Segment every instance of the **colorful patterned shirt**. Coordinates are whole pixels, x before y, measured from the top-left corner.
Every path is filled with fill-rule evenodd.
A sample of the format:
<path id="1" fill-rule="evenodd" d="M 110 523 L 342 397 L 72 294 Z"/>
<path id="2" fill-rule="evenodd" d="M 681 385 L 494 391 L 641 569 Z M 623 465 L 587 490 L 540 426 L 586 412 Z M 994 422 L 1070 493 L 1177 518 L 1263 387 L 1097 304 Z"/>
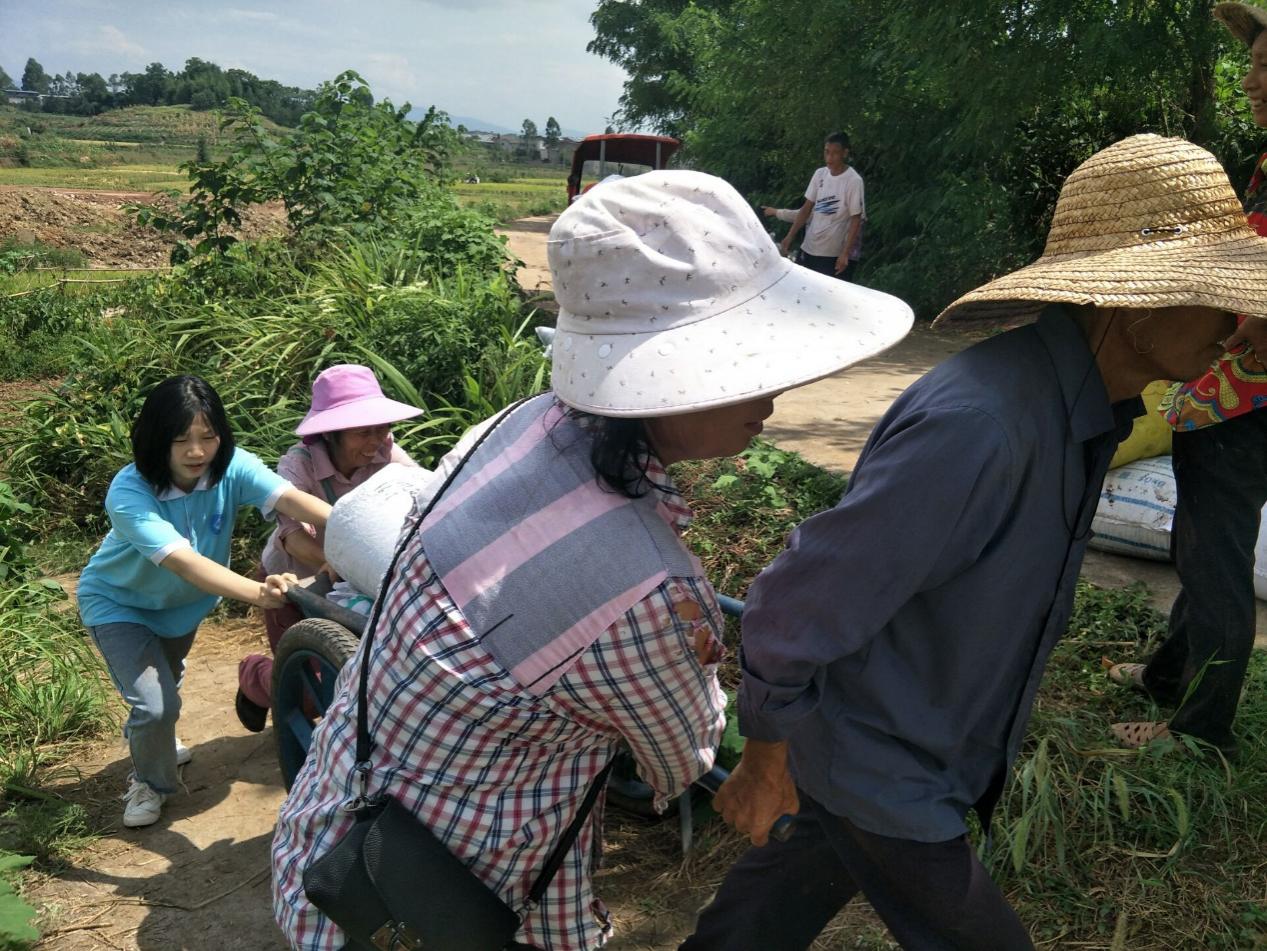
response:
<path id="1" fill-rule="evenodd" d="M 702 578 L 668 578 L 601 635 L 551 688 L 537 693 L 521 688 L 481 645 L 437 577 L 415 534 L 389 587 L 370 662 L 369 691 L 370 731 L 376 743 L 370 792 L 390 794 L 412 811 L 512 908 L 518 910 L 552 848 L 577 811 L 590 784 L 622 744 L 631 750 L 641 773 L 663 804 L 711 767 L 724 723 L 725 698 L 716 678 L 716 664 L 701 665 L 696 656 L 700 637 L 720 645 L 721 617 L 714 593 Z M 342 932 L 306 900 L 301 882 L 304 868 L 329 850 L 350 828 L 354 819 L 340 807 L 354 797 L 355 711 L 359 655 L 342 670 L 333 703 L 315 734 L 310 754 L 281 810 L 273 847 L 275 916 L 293 947 L 302 951 L 335 951 L 343 945 Z M 537 909 L 527 916 L 516 940 L 550 951 L 587 951 L 603 946 L 612 931 L 605 907 L 593 894 L 591 876 L 602 812 L 596 808 Z M 663 469 L 653 463 L 649 474 L 680 531 L 691 515 Z"/>
<path id="2" fill-rule="evenodd" d="M 1225 356 L 1202 378 L 1175 386 L 1162 402 L 1161 409 L 1168 423 L 1178 430 L 1190 430 L 1214 424 L 1267 405 L 1267 368 L 1252 350 L 1245 349 L 1237 353 Z M 1245 205 L 1250 226 L 1261 236 L 1267 237 L 1267 153 L 1260 158 L 1247 190 Z"/>

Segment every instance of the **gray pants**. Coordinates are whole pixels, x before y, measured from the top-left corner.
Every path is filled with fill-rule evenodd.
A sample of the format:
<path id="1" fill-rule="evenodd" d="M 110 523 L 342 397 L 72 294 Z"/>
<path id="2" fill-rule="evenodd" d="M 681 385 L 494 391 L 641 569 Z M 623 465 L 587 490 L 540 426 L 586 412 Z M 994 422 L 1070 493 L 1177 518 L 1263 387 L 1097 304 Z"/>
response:
<path id="1" fill-rule="evenodd" d="M 195 632 L 179 637 L 160 637 L 144 625 L 123 622 L 98 625 L 90 628 L 91 635 L 105 661 L 113 683 L 131 709 L 124 727 L 124 735 L 129 741 L 134 776 L 162 794 L 175 792 L 179 786 L 175 747 L 175 726 L 181 707 L 179 689 L 183 676 L 185 659 L 192 645 Z"/>

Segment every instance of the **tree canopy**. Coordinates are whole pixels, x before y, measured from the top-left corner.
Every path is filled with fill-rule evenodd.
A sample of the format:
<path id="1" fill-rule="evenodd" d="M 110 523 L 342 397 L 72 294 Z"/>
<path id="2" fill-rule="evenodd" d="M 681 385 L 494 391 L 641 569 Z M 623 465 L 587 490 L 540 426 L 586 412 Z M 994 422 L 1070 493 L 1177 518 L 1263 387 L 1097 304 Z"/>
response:
<path id="1" fill-rule="evenodd" d="M 21 88 L 50 96 L 41 104 L 33 106 L 47 112 L 90 115 L 121 106 L 188 104 L 192 109 L 207 110 L 224 107 L 232 98 L 240 99 L 258 108 L 265 116 L 282 125 L 294 126 L 314 102 L 316 92 L 284 85 L 274 80 L 264 80 L 245 70 L 223 69 L 216 64 L 195 57 L 187 60 L 183 69 L 174 72 L 158 62 L 150 63 L 143 72 L 112 73 L 107 81 L 95 72 L 49 76 L 35 59 L 28 59 Z"/>
<path id="2" fill-rule="evenodd" d="M 28 58 L 23 73 L 21 88 L 26 91 L 48 94 L 50 86 L 50 79 L 41 64 L 33 58 Z"/>
<path id="3" fill-rule="evenodd" d="M 866 181 L 869 214 L 861 280 L 905 296 L 928 317 L 962 292 L 1039 254 L 1060 183 L 1073 168 L 1097 149 L 1142 130 L 1183 136 L 1215 150 L 1241 186 L 1259 143 L 1237 83 L 1247 55 L 1211 18 L 1212 0 L 955 0 L 934 4 L 899 4 L 880 0 L 601 0 L 592 16 L 597 36 L 589 47 L 629 71 L 617 119 L 627 128 L 648 127 L 685 138 L 684 162 L 725 177 L 757 203 L 786 204 L 797 200 L 820 158 L 823 137 L 840 128 L 851 133 L 854 161 Z"/>

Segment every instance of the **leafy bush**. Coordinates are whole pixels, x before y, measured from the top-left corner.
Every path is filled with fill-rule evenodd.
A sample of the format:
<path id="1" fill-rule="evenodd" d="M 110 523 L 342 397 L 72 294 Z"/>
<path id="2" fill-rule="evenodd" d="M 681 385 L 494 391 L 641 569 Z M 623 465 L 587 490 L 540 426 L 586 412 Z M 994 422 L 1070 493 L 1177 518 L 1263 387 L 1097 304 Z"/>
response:
<path id="1" fill-rule="evenodd" d="M 21 942 L 30 942 L 40 937 L 33 924 L 37 914 L 36 909 L 25 903 L 14 891 L 12 877 L 32 861 L 31 857 L 0 851 L 0 946 L 14 946 Z"/>
<path id="2" fill-rule="evenodd" d="M 388 101 L 375 103 L 370 89 L 355 72 L 348 71 L 321 86 L 309 112 L 305 112 L 293 134 L 281 138 L 266 126 L 259 110 L 240 99 L 231 99 L 221 124 L 222 131 L 237 137 L 238 145 L 223 162 L 190 162 L 180 166 L 191 176 L 190 194 L 173 213 L 154 205 L 139 204 L 128 207 L 138 221 L 184 237 L 172 251 L 174 264 L 194 255 L 225 251 L 238 240 L 233 232 L 241 223 L 241 211 L 249 205 L 275 200 L 283 201 L 292 235 L 308 241 L 325 242 L 346 235 L 361 237 L 387 233 L 425 200 L 446 169 L 449 158 L 458 141 L 444 114 L 432 108 L 417 124 L 407 119 L 409 104 L 397 109 Z"/>
<path id="3" fill-rule="evenodd" d="M 390 395 L 440 412 L 397 427 L 401 439 L 424 465 L 454 442 L 467 415 L 458 409 L 484 392 L 494 399 L 544 374 L 539 347 L 519 340 L 525 330 L 521 304 L 508 278 L 497 268 L 458 269 L 438 277 L 429 266 L 449 253 L 422 255 L 392 243 L 368 239 L 327 251 L 316 263 L 281 245 L 238 246 L 215 258 L 183 265 L 168 275 L 130 285 L 126 303 L 64 338 L 75 369 L 59 387 L 32 398 L 13 427 L 0 432 L 8 477 L 23 499 L 63 526 L 104 530 L 101 500 L 113 472 L 130 461 L 128 433 L 145 394 L 164 378 L 181 372 L 202 375 L 220 392 L 243 445 L 271 462 L 294 441 L 293 428 L 308 405 L 311 382 L 320 370 L 338 361 L 373 364 Z M 522 364 L 530 346 L 530 371 L 507 371 L 506 363 Z"/>
<path id="4" fill-rule="evenodd" d="M 10 583 L 14 576 L 23 576 L 31 566 L 24 550 L 24 544 L 31 539 L 31 529 L 24 519 L 33 513 L 32 507 L 20 501 L 7 482 L 0 480 L 0 583 Z"/>
<path id="5" fill-rule="evenodd" d="M 85 256 L 78 249 L 57 247 L 37 242 L 30 243 L 20 242 L 15 238 L 9 237 L 0 240 L 0 276 L 36 267 L 82 268 L 85 263 Z"/>

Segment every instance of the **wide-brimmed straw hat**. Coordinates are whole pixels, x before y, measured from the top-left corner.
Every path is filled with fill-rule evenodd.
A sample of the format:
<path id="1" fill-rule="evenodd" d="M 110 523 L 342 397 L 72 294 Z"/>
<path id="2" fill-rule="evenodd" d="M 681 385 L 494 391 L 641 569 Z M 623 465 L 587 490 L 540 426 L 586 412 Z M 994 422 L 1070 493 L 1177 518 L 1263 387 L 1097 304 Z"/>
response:
<path id="1" fill-rule="evenodd" d="M 945 309 L 934 323 L 1017 325 L 1031 319 L 1048 303 L 1058 302 L 1113 307 L 1142 308 L 1197 305 L 1252 315 L 1267 315 L 1267 242 L 1248 226 L 1245 213 L 1221 165 L 1209 152 L 1184 140 L 1148 134 L 1129 137 L 1095 154 L 1072 172 L 1062 188 L 1043 255 L 1036 262 L 969 292 Z"/>
<path id="2" fill-rule="evenodd" d="M 1250 4 L 1237 2 L 1222 2 L 1216 4 L 1213 10 L 1213 16 L 1222 22 L 1233 35 L 1247 46 L 1251 46 L 1260 32 L 1267 28 L 1267 10 Z"/>
<path id="3" fill-rule="evenodd" d="M 659 171 L 598 185 L 564 212 L 551 229 L 548 251 L 559 315 L 553 347 L 553 390 L 566 405 L 599 415 L 625 417 L 673 415 L 737 403 L 809 383 L 883 351 L 904 337 L 913 323 L 912 309 L 895 297 L 809 271 L 785 259 L 745 200 L 725 180 L 693 171 Z"/>
<path id="4" fill-rule="evenodd" d="M 421 415 L 425 410 L 386 397 L 371 369 L 362 365 L 340 364 L 328 368 L 320 373 L 314 381 L 312 389 L 313 396 L 310 410 L 294 431 L 307 441 L 322 433 L 388 424 Z"/>

